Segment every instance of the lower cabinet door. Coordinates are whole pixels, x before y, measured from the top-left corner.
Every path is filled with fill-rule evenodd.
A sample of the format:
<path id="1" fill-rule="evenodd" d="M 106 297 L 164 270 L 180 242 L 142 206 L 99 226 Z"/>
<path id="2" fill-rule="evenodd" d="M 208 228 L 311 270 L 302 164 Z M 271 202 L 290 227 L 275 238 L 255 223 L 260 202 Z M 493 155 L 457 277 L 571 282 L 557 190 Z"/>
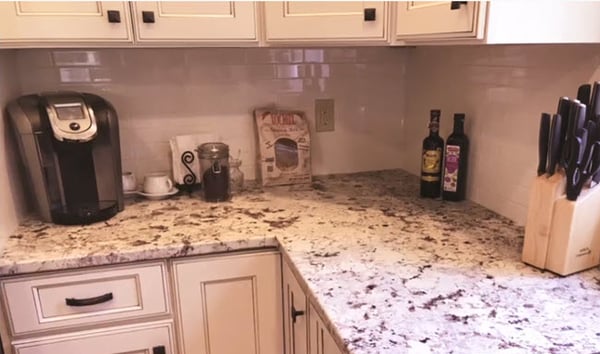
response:
<path id="1" fill-rule="evenodd" d="M 296 278 L 289 267 L 286 262 L 282 262 L 283 280 L 283 311 L 284 333 L 285 354 L 308 354 L 308 325 L 307 316 L 308 318 L 307 300 L 305 295 Z"/>
<path id="2" fill-rule="evenodd" d="M 311 304 L 309 307 L 309 329 L 310 347 L 309 354 L 342 354 L 342 352 L 337 345 L 332 336 Z"/>
<path id="3" fill-rule="evenodd" d="M 174 284 L 176 292 L 180 347 L 182 354 L 279 354 L 283 352 L 281 302 L 281 267 L 279 254 L 274 252 L 267 253 L 253 253 L 227 256 L 202 257 L 173 261 Z"/>
<path id="4" fill-rule="evenodd" d="M 173 336 L 173 326 L 171 320 L 146 324 L 115 327 L 109 329 L 88 331 L 40 338 L 33 341 L 15 342 L 13 345 L 15 354 L 126 354 L 175 354 Z"/>

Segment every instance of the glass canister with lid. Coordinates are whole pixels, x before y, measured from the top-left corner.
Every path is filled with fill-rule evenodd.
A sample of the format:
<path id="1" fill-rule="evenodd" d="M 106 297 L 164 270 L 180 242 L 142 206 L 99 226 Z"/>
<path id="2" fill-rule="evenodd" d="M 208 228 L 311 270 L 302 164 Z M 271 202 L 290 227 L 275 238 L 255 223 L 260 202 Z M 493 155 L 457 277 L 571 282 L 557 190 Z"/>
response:
<path id="1" fill-rule="evenodd" d="M 228 145 L 218 142 L 211 142 L 202 144 L 198 147 L 199 163 L 202 176 L 202 187 L 204 199 L 209 202 L 219 202 L 229 200 L 231 196 L 230 187 L 229 149 Z"/>

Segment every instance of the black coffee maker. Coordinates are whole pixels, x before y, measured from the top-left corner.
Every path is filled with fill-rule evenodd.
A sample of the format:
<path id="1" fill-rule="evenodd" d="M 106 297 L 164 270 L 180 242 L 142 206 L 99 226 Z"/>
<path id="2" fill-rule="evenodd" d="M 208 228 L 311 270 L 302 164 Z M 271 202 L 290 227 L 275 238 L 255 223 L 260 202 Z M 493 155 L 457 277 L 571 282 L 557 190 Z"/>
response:
<path id="1" fill-rule="evenodd" d="M 120 148 L 118 123 L 116 111 L 110 103 L 97 95 L 72 92 L 57 92 L 23 96 L 9 103 L 7 109 L 11 121 L 16 133 L 22 159 L 26 167 L 29 183 L 38 212 L 43 220 L 65 225 L 86 224 L 108 219 L 123 209 Z"/>

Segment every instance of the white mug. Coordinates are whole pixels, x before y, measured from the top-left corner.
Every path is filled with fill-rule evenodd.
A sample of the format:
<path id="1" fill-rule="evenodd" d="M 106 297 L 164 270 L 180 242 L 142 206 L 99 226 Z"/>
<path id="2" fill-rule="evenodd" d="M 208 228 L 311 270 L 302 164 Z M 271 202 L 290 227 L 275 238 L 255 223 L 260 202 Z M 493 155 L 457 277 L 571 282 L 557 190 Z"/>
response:
<path id="1" fill-rule="evenodd" d="M 173 187 L 173 183 L 166 173 L 160 172 L 151 173 L 144 176 L 143 192 L 149 194 L 165 194 L 171 191 Z"/>
<path id="2" fill-rule="evenodd" d="M 135 176 L 133 172 L 124 172 L 122 175 L 122 180 L 123 190 L 126 191 L 132 191 L 136 190 L 136 180 Z"/>

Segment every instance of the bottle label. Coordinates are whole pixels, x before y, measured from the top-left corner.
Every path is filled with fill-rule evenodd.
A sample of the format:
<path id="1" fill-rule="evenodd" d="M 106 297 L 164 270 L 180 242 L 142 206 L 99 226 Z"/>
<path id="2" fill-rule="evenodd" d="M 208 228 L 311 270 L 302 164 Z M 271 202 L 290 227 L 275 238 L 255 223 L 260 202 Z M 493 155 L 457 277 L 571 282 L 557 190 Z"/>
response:
<path id="1" fill-rule="evenodd" d="M 460 146 L 452 145 L 446 145 L 446 152 L 444 174 L 443 189 L 444 191 L 453 192 L 457 192 L 458 175 L 460 155 Z"/>
<path id="2" fill-rule="evenodd" d="M 433 150 L 423 150 L 423 157 L 422 172 L 427 173 L 439 173 L 441 170 L 440 166 L 441 158 L 441 149 L 437 148 L 439 149 Z"/>
<path id="3" fill-rule="evenodd" d="M 426 182 L 435 182 L 440 181 L 440 177 L 438 176 L 422 176 L 421 179 L 422 180 Z"/>

